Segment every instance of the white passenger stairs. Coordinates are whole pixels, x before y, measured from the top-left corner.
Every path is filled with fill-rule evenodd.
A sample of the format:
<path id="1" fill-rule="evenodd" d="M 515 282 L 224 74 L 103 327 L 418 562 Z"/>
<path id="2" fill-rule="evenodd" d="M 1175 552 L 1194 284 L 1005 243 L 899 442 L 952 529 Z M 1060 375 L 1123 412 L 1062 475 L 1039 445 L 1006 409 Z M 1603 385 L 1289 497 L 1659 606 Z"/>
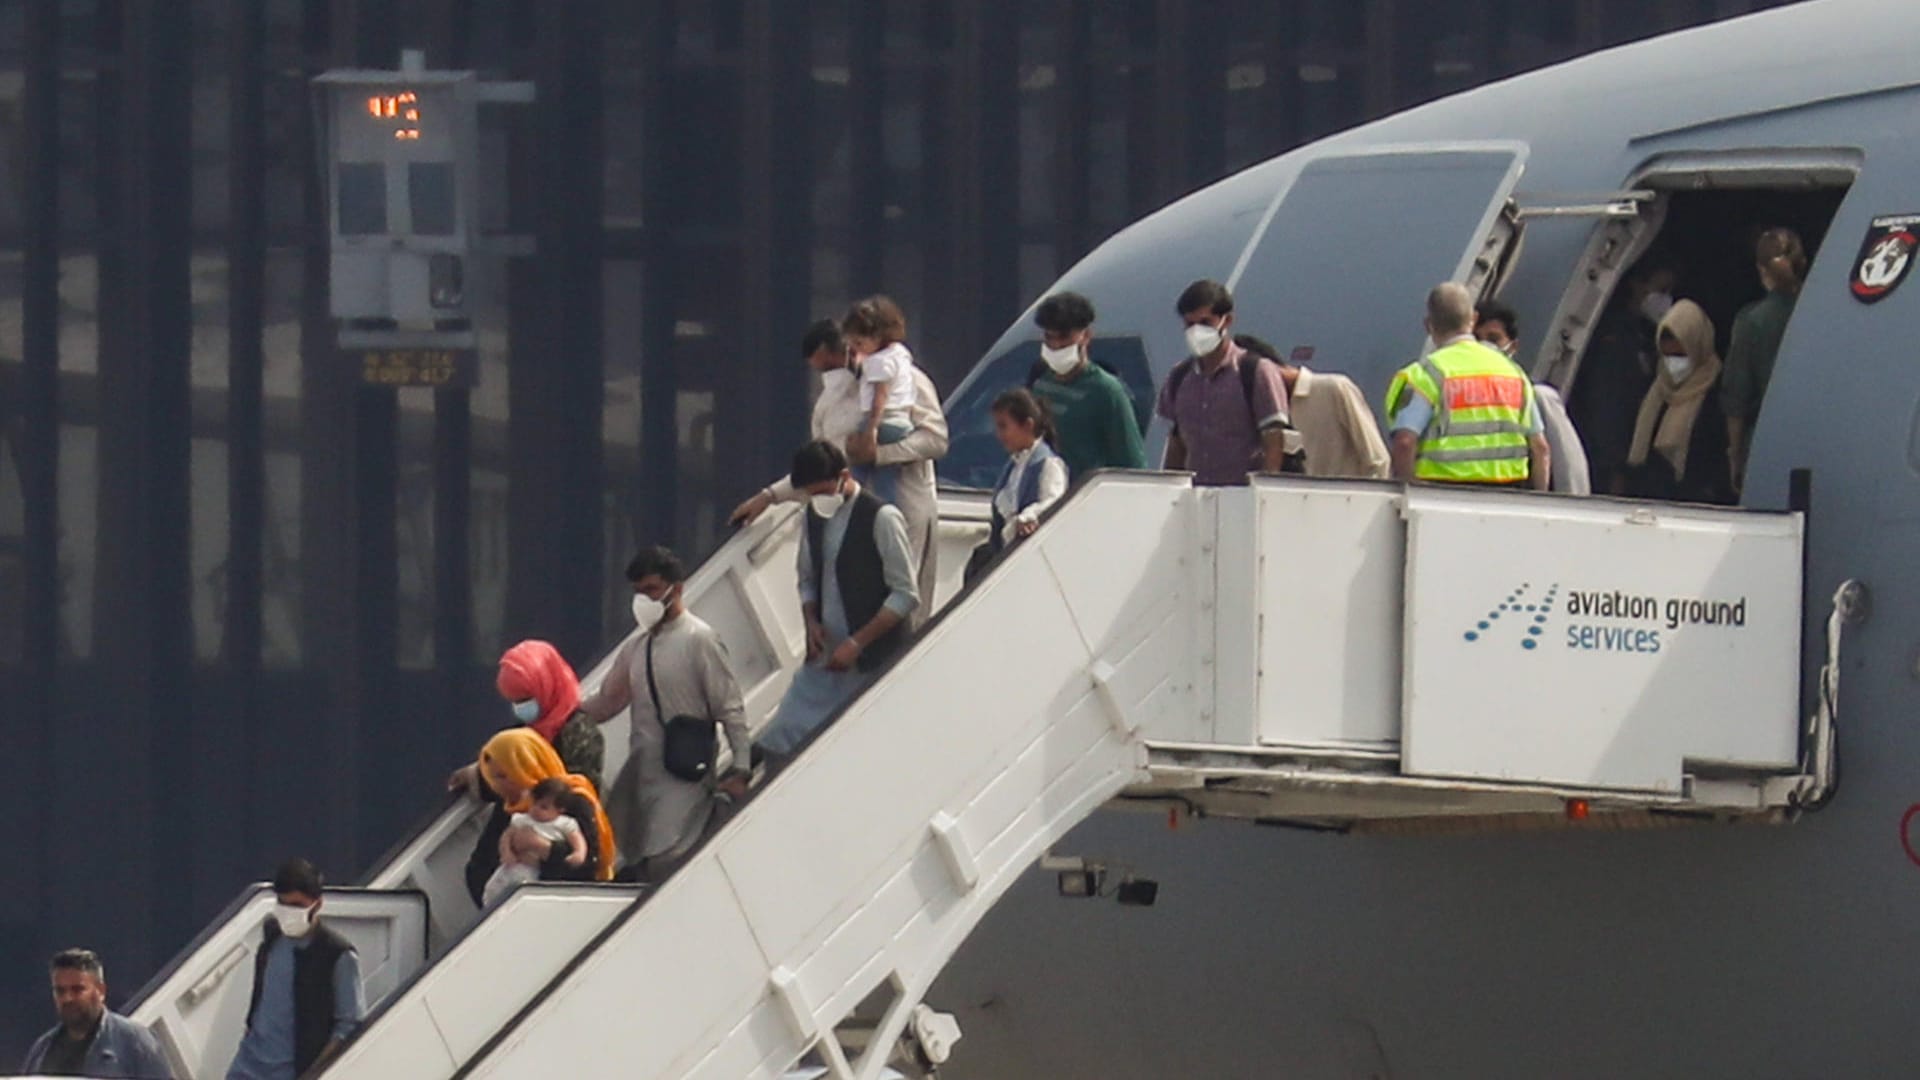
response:
<path id="1" fill-rule="evenodd" d="M 1115 798 L 1164 801 L 1178 812 L 1349 828 L 1477 827 L 1673 815 L 1778 819 L 1817 782 L 1799 718 L 1802 517 L 1512 493 L 1273 478 L 1244 489 L 1194 489 L 1182 476 L 1099 474 L 974 588 L 961 593 L 888 672 L 650 896 L 575 904 L 579 894 L 525 888 L 477 926 L 459 883 L 475 812 L 456 807 L 374 877 L 375 888 L 430 898 L 436 959 L 393 992 L 327 1074 L 371 1077 L 496 1076 L 777 1077 L 807 1054 L 833 1077 L 876 1077 L 889 1064 L 937 1064 L 955 1034 L 920 1005 L 938 971 L 1013 879 L 1094 810 Z M 802 634 L 792 592 L 796 513 L 786 508 L 737 538 L 689 584 L 693 606 L 725 635 L 756 722 L 764 722 L 797 661 Z M 981 499 L 943 503 L 942 558 L 949 580 L 981 533 Z M 163 992 L 146 1001 L 166 1035 L 192 1025 Z M 218 1075 L 212 1037 L 182 1075 Z"/>

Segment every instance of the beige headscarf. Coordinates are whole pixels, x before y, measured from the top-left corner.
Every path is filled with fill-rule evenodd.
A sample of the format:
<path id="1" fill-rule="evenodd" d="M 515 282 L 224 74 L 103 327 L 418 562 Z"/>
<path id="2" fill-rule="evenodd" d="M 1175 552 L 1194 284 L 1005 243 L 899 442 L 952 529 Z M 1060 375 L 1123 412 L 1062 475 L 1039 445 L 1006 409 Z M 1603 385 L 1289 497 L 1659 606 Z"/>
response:
<path id="1" fill-rule="evenodd" d="M 1652 449 L 1671 463 L 1676 479 L 1684 477 L 1692 432 L 1709 391 L 1716 385 L 1723 364 L 1715 349 L 1713 324 L 1702 308 L 1691 300 L 1679 300 L 1661 321 L 1655 335 L 1656 346 L 1662 333 L 1672 332 L 1694 364 L 1686 379 L 1676 382 L 1661 364 L 1638 413 L 1627 463 L 1632 466 L 1644 465 Z"/>

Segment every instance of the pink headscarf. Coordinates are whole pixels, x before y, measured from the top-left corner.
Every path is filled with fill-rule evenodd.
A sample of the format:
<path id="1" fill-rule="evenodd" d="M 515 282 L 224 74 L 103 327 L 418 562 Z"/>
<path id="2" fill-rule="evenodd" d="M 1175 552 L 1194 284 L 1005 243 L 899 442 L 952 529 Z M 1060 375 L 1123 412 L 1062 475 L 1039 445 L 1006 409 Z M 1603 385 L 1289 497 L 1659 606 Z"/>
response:
<path id="1" fill-rule="evenodd" d="M 500 662 L 496 685 L 500 694 L 510 702 L 533 700 L 538 703 L 542 714 L 528 726 L 551 743 L 568 720 L 578 709 L 581 698 L 578 680 L 572 668 L 549 642 L 527 639 L 504 652 Z"/>

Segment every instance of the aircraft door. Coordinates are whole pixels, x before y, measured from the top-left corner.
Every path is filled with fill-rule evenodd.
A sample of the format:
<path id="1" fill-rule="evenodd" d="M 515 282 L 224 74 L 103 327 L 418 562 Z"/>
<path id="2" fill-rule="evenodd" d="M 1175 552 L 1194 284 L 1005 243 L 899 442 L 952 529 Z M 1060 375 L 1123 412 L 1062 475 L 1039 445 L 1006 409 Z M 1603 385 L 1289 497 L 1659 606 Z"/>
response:
<path id="1" fill-rule="evenodd" d="M 1393 372 L 1416 357 L 1425 338 L 1421 327 L 1426 293 L 1440 281 L 1484 282 L 1497 272 L 1514 230 L 1503 227 L 1508 199 L 1524 168 L 1524 144 L 1473 143 L 1450 146 L 1389 147 L 1310 161 L 1280 197 L 1231 283 L 1236 293 L 1236 327 L 1271 341 L 1280 351 L 1312 366 L 1349 374 L 1372 399 L 1383 392 Z"/>

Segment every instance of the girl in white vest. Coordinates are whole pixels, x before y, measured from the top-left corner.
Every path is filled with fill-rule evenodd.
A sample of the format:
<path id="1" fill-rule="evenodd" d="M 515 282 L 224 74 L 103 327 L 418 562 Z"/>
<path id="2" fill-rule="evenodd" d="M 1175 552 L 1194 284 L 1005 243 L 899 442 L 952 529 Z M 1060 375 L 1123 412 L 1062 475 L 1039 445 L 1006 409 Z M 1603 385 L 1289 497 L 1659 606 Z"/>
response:
<path id="1" fill-rule="evenodd" d="M 992 503 L 992 524 L 988 542 L 975 551 L 966 575 L 970 580 L 995 556 L 1019 540 L 1034 534 L 1042 515 L 1067 492 L 1069 478 L 1066 463 L 1050 446 L 1053 431 L 1051 418 L 1044 402 L 1023 387 L 1002 392 L 991 405 L 995 433 L 1010 457 L 996 485 Z"/>

